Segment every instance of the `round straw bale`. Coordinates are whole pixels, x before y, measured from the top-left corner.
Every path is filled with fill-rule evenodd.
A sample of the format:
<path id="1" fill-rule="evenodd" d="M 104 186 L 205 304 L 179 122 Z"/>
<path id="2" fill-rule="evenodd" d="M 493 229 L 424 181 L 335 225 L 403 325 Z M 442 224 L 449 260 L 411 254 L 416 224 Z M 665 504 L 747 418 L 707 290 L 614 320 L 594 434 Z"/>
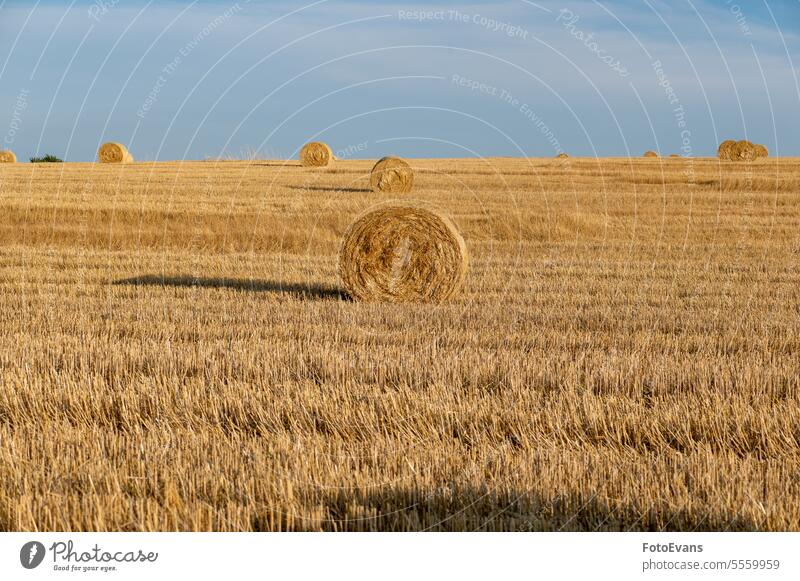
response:
<path id="1" fill-rule="evenodd" d="M 98 161 L 101 163 L 113 163 L 117 164 L 132 163 L 134 162 L 134 158 L 123 144 L 112 142 L 102 144 L 98 152 Z"/>
<path id="2" fill-rule="evenodd" d="M 755 145 L 747 140 L 743 140 L 736 143 L 736 144 L 732 149 L 732 158 L 736 161 L 750 161 L 755 159 L 759 156 Z"/>
<path id="3" fill-rule="evenodd" d="M 769 156 L 769 151 L 767 147 L 761 144 L 756 144 L 755 146 L 756 150 L 757 158 L 768 158 Z"/>
<path id="4" fill-rule="evenodd" d="M 727 140 L 720 144 L 718 151 L 718 156 L 720 160 L 724 160 L 729 161 L 733 160 L 734 149 L 738 143 L 734 140 Z"/>
<path id="5" fill-rule="evenodd" d="M 323 167 L 328 165 L 334 158 L 333 152 L 327 144 L 320 142 L 312 142 L 305 145 L 300 152 L 300 157 L 301 165 L 307 167 Z"/>
<path id="6" fill-rule="evenodd" d="M 8 150 L 0 150 L 0 163 L 17 163 L 17 158 L 13 151 Z"/>
<path id="7" fill-rule="evenodd" d="M 557 159 L 564 159 L 569 158 L 569 155 L 563 151 L 556 156 Z"/>
<path id="8" fill-rule="evenodd" d="M 456 294 L 462 286 L 468 267 L 468 257 L 466 245 L 456 226 L 444 215 L 416 204 L 387 203 L 374 208 L 358 217 L 344 235 L 339 254 L 339 274 L 345 289 L 354 299 L 362 301 L 404 303 L 415 302 L 442 303 Z"/>
<path id="9" fill-rule="evenodd" d="M 414 183 L 414 174 L 413 170 L 409 164 L 399 157 L 385 157 L 376 163 L 371 173 L 370 180 L 371 187 L 374 192 L 391 193 L 407 193 L 412 190 Z"/>
<path id="10" fill-rule="evenodd" d="M 679 158 L 682 157 L 678 154 L 672 154 L 671 153 L 670 158 Z"/>
<path id="11" fill-rule="evenodd" d="M 658 153 L 654 151 L 646 151 L 643 157 L 648 158 L 655 158 L 659 157 Z"/>

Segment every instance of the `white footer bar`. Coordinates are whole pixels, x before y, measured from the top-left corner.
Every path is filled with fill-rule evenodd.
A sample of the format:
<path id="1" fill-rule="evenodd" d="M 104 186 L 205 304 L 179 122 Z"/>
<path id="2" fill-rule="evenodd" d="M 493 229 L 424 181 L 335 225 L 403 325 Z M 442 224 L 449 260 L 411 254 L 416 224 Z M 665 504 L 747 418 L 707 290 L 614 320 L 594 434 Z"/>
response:
<path id="1" fill-rule="evenodd" d="M 800 533 L 731 534 L 715 533 L 614 534 L 472 533 L 334 534 L 142 533 L 0 533 L 0 579 L 65 579 L 100 578 L 112 580 L 198 579 L 310 579 L 319 580 L 454 579 L 674 579 L 800 579 Z"/>

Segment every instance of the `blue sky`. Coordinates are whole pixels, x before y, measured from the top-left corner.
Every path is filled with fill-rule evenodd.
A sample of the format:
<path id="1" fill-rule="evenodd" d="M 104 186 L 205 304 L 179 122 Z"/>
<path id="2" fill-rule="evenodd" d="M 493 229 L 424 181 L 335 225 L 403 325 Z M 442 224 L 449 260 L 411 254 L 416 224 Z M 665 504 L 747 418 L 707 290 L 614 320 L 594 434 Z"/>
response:
<path id="1" fill-rule="evenodd" d="M 200 1 L 192 3 L 122 0 L 25 2 L 0 0 L 0 146 L 12 149 L 23 159 L 48 152 L 73 161 L 92 160 L 100 142 L 125 141 L 138 160 L 200 159 L 256 151 L 265 157 L 293 157 L 306 140 L 324 139 L 343 157 L 376 158 L 391 152 L 408 157 L 551 156 L 562 150 L 574 155 L 640 155 L 645 149 L 710 156 L 722 139 L 747 137 L 782 155 L 800 155 L 800 0 L 737 2 L 732 0 L 532 1 L 410 3 L 321 1 L 313 2 Z"/>

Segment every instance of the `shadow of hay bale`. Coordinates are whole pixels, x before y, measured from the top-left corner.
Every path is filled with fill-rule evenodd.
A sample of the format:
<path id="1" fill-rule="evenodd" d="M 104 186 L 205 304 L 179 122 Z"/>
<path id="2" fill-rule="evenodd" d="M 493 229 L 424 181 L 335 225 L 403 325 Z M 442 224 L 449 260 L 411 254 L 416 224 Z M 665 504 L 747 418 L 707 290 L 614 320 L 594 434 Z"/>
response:
<path id="1" fill-rule="evenodd" d="M 113 284 L 117 286 L 141 286 L 191 288 L 226 289 L 241 291 L 275 293 L 296 295 L 303 298 L 319 300 L 329 300 L 334 299 L 350 301 L 345 292 L 337 288 L 330 286 L 314 284 L 287 283 L 276 281 L 270 281 L 246 279 L 220 278 L 201 278 L 190 276 L 178 276 L 145 275 L 136 277 L 114 281 Z"/>
<path id="2" fill-rule="evenodd" d="M 737 515 L 728 515 L 700 511 L 674 510 L 664 504 L 641 508 L 624 504 L 612 504 L 604 499 L 572 493 L 559 494 L 552 498 L 544 498 L 536 494 L 515 490 L 474 489 L 448 486 L 435 491 L 407 488 L 363 492 L 342 490 L 331 493 L 308 491 L 313 496 L 318 495 L 315 511 L 327 519 L 308 528 L 332 531 L 498 531 L 566 531 L 573 532 L 596 531 L 762 531 L 763 525 Z M 269 523 L 256 517 L 253 522 L 254 530 L 269 530 Z"/>
<path id="3" fill-rule="evenodd" d="M 738 515 L 718 514 L 713 511 L 675 509 L 664 503 L 640 507 L 576 493 L 562 493 L 546 498 L 533 493 L 516 490 L 477 489 L 450 484 L 434 490 L 425 490 L 418 488 L 392 488 L 360 491 L 307 489 L 299 491 L 307 510 L 289 515 L 273 511 L 259 512 L 252 517 L 251 526 L 254 531 L 286 530 L 363 532 L 408 531 L 456 532 L 477 531 L 542 532 L 553 531 L 576 532 L 599 531 L 603 532 L 748 531 L 764 530 L 766 525 Z"/>

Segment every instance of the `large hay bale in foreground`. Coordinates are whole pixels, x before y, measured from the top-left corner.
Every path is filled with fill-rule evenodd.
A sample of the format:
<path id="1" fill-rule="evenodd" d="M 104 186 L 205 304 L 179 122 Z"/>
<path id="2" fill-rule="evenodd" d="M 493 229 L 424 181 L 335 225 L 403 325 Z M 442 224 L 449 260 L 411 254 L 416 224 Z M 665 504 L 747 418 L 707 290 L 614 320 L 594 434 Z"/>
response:
<path id="1" fill-rule="evenodd" d="M 466 245 L 456 226 L 444 215 L 416 204 L 389 203 L 372 209 L 357 218 L 344 235 L 339 255 L 339 273 L 344 287 L 354 299 L 363 301 L 404 303 L 415 302 L 441 303 L 454 296 L 461 289 L 468 267 L 468 257 Z"/>
<path id="2" fill-rule="evenodd" d="M 408 193 L 413 189 L 414 181 L 414 174 L 413 170 L 409 164 L 403 160 L 397 157 L 390 156 L 384 158 L 377 162 L 372 171 L 370 177 L 370 184 L 373 191 L 383 193 Z"/>
<path id="3" fill-rule="evenodd" d="M 648 158 L 658 158 L 659 156 L 659 154 L 657 152 L 653 151 L 648 151 L 646 152 L 645 152 L 643 157 Z"/>
<path id="4" fill-rule="evenodd" d="M 17 158 L 14 152 L 9 150 L 2 150 L 0 153 L 0 163 L 17 163 Z"/>
<path id="5" fill-rule="evenodd" d="M 300 157 L 301 165 L 307 167 L 323 167 L 328 165 L 334 158 L 333 152 L 327 144 L 320 142 L 312 142 L 305 145 L 300 152 Z"/>
<path id="6" fill-rule="evenodd" d="M 98 161 L 102 163 L 125 164 L 134 162 L 134 158 L 123 144 L 112 142 L 102 144 L 98 152 Z"/>

